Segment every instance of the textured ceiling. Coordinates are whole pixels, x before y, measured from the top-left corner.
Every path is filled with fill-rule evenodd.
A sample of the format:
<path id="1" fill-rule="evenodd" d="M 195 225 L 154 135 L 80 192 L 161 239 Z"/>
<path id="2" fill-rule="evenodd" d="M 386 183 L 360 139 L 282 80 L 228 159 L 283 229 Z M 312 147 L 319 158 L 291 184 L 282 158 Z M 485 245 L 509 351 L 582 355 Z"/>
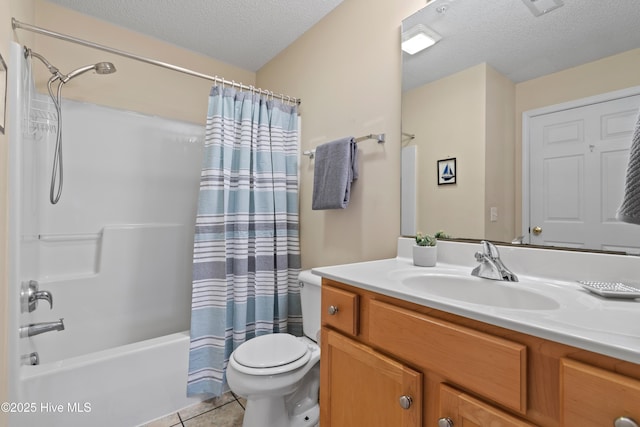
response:
<path id="1" fill-rule="evenodd" d="M 427 25 L 442 36 L 442 40 L 431 48 L 412 56 L 403 52 L 403 90 L 407 90 L 438 79 L 477 64 L 485 62 L 515 82 L 520 82 L 635 48 L 640 48 L 640 0 L 564 0 L 564 6 L 536 18 L 521 0 L 435 0 L 420 11 L 403 21 L 403 29 L 408 29 L 419 23 Z M 438 13 L 437 9 L 443 6 L 447 7 L 446 13 Z"/>
<path id="2" fill-rule="evenodd" d="M 288 46 L 343 1 L 341 0 L 134 0 L 49 0 L 54 3 L 123 27 L 139 32 L 250 71 L 256 71 Z"/>

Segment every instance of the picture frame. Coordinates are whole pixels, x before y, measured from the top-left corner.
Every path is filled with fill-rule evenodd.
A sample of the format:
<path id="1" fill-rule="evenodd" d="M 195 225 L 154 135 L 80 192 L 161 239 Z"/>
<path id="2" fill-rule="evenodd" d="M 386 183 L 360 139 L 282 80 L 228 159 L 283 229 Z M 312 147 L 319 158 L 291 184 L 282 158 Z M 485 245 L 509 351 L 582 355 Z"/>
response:
<path id="1" fill-rule="evenodd" d="M 1 96 L 0 105 L 0 133 L 5 134 L 6 109 L 7 89 L 7 66 L 1 54 L 0 55 L 0 98 Z"/>
<path id="2" fill-rule="evenodd" d="M 438 185 L 445 185 L 456 184 L 457 180 L 457 173 L 456 158 L 448 158 L 448 159 L 437 160 L 437 179 Z"/>

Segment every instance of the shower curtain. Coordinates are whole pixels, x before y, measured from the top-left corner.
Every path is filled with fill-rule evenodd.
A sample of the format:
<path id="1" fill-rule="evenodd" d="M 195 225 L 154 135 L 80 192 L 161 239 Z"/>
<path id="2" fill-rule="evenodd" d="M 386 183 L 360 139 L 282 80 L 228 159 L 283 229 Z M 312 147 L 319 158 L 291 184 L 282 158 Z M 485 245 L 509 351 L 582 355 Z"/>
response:
<path id="1" fill-rule="evenodd" d="M 300 270 L 298 207 L 298 154 L 297 107 L 255 93 L 214 86 L 210 92 L 194 245 L 192 291 L 191 337 L 187 391 L 188 396 L 200 394 L 216 396 L 225 391 L 225 370 L 230 354 L 238 345 L 255 336 L 277 332 L 302 333 L 301 311 L 297 276 Z"/>

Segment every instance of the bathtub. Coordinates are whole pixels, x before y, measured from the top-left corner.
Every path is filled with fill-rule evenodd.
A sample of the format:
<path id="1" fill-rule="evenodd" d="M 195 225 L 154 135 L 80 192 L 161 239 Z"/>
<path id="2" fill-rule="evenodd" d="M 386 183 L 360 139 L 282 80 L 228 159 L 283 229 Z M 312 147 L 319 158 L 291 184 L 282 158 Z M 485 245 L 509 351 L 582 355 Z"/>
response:
<path id="1" fill-rule="evenodd" d="M 198 402 L 198 398 L 186 398 L 186 382 L 188 366 L 189 332 L 186 331 L 89 354 L 34 366 L 22 366 L 20 374 L 24 391 L 18 402 L 24 407 L 15 409 L 23 412 L 10 414 L 10 426 L 27 427 L 45 426 L 84 427 L 116 426 L 123 427 L 140 425 Z"/>

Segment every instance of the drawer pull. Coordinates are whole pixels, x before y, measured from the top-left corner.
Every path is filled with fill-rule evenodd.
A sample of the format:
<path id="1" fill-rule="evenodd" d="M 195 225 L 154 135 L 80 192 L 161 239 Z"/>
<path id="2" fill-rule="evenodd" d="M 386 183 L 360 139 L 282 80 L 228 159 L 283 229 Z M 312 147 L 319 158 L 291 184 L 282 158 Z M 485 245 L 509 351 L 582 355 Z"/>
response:
<path id="1" fill-rule="evenodd" d="M 332 305 L 328 307 L 328 312 L 330 315 L 334 315 L 338 313 L 338 311 L 339 311 L 337 306 Z"/>
<path id="2" fill-rule="evenodd" d="M 412 403 L 412 399 L 410 396 L 404 395 L 399 398 L 400 407 L 401 406 L 404 410 L 409 409 Z"/>
<path id="3" fill-rule="evenodd" d="M 443 417 L 438 420 L 438 427 L 453 427 L 454 425 L 453 421 L 448 417 Z"/>
<path id="4" fill-rule="evenodd" d="M 639 427 L 637 423 L 632 419 L 628 417 L 618 417 L 614 422 L 614 427 Z"/>

